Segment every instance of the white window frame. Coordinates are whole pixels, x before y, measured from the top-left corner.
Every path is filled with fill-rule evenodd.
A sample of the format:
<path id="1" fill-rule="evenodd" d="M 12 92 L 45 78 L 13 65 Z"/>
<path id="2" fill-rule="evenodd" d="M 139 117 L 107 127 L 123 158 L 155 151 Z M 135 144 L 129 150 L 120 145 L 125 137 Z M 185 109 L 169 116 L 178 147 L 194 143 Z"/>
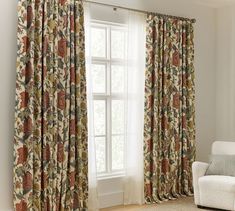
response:
<path id="1" fill-rule="evenodd" d="M 126 68 L 127 59 L 126 61 L 127 53 L 127 26 L 124 24 L 119 24 L 111 22 L 102 21 L 96 20 L 91 20 L 91 27 L 98 28 L 106 28 L 106 48 L 105 50 L 106 54 L 106 58 L 102 57 L 91 57 L 92 64 L 104 64 L 106 67 L 105 77 L 106 83 L 105 88 L 107 93 L 93 93 L 93 101 L 100 100 L 105 100 L 106 104 L 106 133 L 105 135 L 94 135 L 94 138 L 99 137 L 106 137 L 106 168 L 105 172 L 96 173 L 99 180 L 110 178 L 120 177 L 125 176 L 125 162 L 126 150 L 125 148 L 126 138 L 126 90 L 127 86 L 126 79 L 127 71 L 125 74 L 125 86 L 123 94 L 113 94 L 111 91 L 111 65 L 122 65 Z M 112 100 L 124 100 L 124 111 L 125 115 L 124 126 L 124 134 L 112 134 L 112 119 L 111 112 L 112 106 L 111 104 Z M 112 135 L 123 135 L 124 137 L 124 168 L 119 170 L 112 170 Z M 126 32 L 125 53 L 124 59 L 113 59 L 111 56 L 111 30 L 117 30 Z"/>

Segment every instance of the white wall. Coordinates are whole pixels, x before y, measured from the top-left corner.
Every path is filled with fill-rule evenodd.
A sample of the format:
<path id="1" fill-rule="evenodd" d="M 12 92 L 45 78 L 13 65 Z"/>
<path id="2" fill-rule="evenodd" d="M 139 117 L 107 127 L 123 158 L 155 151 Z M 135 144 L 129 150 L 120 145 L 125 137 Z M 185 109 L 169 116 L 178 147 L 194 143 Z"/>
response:
<path id="1" fill-rule="evenodd" d="M 195 26 L 195 46 L 196 86 L 196 120 L 197 132 L 196 136 L 197 146 L 197 158 L 200 160 L 207 160 L 211 144 L 215 139 L 215 64 L 215 54 L 216 50 L 215 46 L 216 18 L 215 10 L 204 6 L 190 4 L 188 0 L 183 3 L 179 0 L 106 0 L 102 0 L 102 2 L 110 3 L 139 9 L 189 17 L 193 17 L 197 19 Z M 0 166 L 1 170 L 0 177 L 0 211 L 10 210 L 12 207 L 12 152 L 13 140 L 14 108 L 15 75 L 16 35 L 16 8 L 17 0 L 2 0 L 0 3 L 0 60 L 0 131 L 1 139 L 0 156 Z M 105 191 L 101 193 L 105 196 Z"/>
<path id="2" fill-rule="evenodd" d="M 16 24 L 17 20 L 16 18 L 17 10 L 16 6 L 17 4 L 17 0 L 9 0 L 5 1 L 0 1 L 0 211 L 4 211 L 12 209 L 12 171 L 13 149 L 13 137 L 14 115 L 14 105 L 15 83 L 16 45 Z"/>
<path id="3" fill-rule="evenodd" d="M 234 12 L 235 10 L 235 6 L 231 7 L 218 8 L 217 12 L 217 58 L 216 90 L 216 140 L 231 140 L 235 141 L 235 16 Z"/>

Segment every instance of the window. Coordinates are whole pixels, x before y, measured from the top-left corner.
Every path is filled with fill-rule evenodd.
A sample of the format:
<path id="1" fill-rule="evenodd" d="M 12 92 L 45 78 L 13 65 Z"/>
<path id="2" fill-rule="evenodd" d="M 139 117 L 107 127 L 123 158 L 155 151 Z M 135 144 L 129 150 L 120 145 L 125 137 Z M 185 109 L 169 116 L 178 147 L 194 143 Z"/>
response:
<path id="1" fill-rule="evenodd" d="M 125 96 L 126 88 L 126 47 L 127 33 L 125 25 L 92 21 L 91 30 L 91 45 L 92 67 L 92 79 L 94 114 L 94 128 L 96 148 L 96 153 L 97 171 L 99 177 L 119 175 L 124 173 L 125 139 L 125 124 L 126 114 L 125 116 L 126 106 Z"/>

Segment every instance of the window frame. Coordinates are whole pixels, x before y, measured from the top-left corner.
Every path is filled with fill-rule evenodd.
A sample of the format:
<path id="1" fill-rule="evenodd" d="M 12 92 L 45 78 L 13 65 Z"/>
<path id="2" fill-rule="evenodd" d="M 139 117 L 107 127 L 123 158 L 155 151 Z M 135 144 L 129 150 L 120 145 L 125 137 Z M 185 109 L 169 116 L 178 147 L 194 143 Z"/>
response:
<path id="1" fill-rule="evenodd" d="M 97 172 L 97 179 L 100 180 L 110 178 L 121 177 L 125 176 L 125 171 L 126 141 L 126 119 L 127 103 L 126 99 L 127 99 L 126 93 L 127 85 L 127 71 L 124 72 L 124 93 L 112 93 L 111 87 L 112 81 L 112 68 L 111 70 L 112 65 L 119 65 L 124 67 L 124 70 L 126 70 L 127 64 L 127 24 L 122 24 L 111 22 L 101 21 L 93 19 L 92 18 L 90 28 L 101 28 L 105 29 L 106 33 L 105 40 L 106 38 L 106 47 L 105 51 L 106 53 L 106 57 L 91 57 L 91 64 L 104 64 L 106 68 L 105 71 L 105 93 L 94 93 L 92 90 L 93 101 L 100 100 L 105 100 L 106 110 L 105 119 L 106 117 L 105 125 L 106 129 L 105 130 L 105 135 L 94 135 L 94 140 L 96 140 L 96 137 L 105 137 L 106 148 L 105 154 L 106 152 L 105 159 L 106 168 L 105 172 Z M 124 104 L 124 129 L 123 133 L 117 134 L 112 134 L 112 100 L 123 100 Z M 119 135 L 124 137 L 124 152 L 123 150 L 124 156 L 123 169 L 117 170 L 112 170 L 112 136 L 117 136 Z M 125 45 L 124 43 L 125 54 L 124 59 L 120 59 L 112 58 L 111 53 L 111 34 L 112 30 L 123 31 L 125 32 Z"/>

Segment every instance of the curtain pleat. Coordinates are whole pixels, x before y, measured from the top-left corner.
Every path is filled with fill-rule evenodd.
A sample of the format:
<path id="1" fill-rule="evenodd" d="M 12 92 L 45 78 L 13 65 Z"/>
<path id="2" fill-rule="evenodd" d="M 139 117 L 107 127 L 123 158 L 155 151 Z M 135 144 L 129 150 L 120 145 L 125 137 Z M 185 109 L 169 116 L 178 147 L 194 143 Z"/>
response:
<path id="1" fill-rule="evenodd" d="M 17 57 L 16 94 L 15 117 L 14 158 L 14 207 L 16 211 L 37 210 L 50 211 L 59 210 L 87 210 L 88 190 L 87 110 L 86 95 L 85 52 L 83 5 L 81 0 L 30 0 L 24 1 L 20 0 L 18 4 L 18 31 L 17 42 L 18 46 Z"/>
<path id="2" fill-rule="evenodd" d="M 146 47 L 147 53 L 146 57 L 145 102 L 144 148 L 145 199 L 146 203 L 156 203 L 167 200 L 176 198 L 182 195 L 193 195 L 191 165 L 195 158 L 195 112 L 194 101 L 195 97 L 194 72 L 194 55 L 193 32 L 193 26 L 191 21 L 168 17 L 160 17 L 150 13 L 147 18 L 147 32 Z"/>

